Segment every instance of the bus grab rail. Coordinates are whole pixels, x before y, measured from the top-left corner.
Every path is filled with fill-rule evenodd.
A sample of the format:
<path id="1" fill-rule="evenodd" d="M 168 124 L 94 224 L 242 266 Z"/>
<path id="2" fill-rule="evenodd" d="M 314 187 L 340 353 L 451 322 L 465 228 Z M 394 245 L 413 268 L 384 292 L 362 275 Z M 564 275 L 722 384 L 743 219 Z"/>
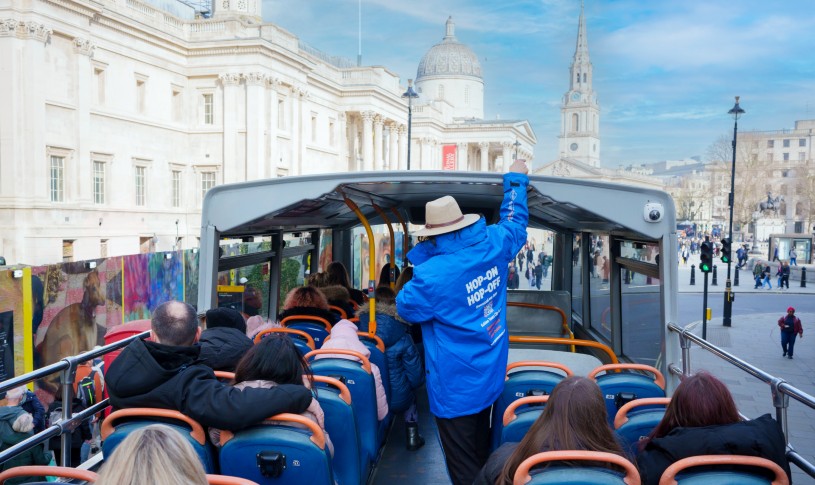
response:
<path id="1" fill-rule="evenodd" d="M 344 200 L 346 204 L 356 215 L 364 227 L 368 238 L 369 254 L 369 278 L 368 287 L 369 309 L 369 327 L 368 331 L 370 335 L 376 335 L 376 321 L 375 274 L 376 246 L 372 230 L 369 221 L 361 211 L 355 202 L 347 197 L 343 194 Z"/>
<path id="2" fill-rule="evenodd" d="M 682 369 L 671 363 L 669 369 L 672 373 L 687 376 L 691 376 L 690 353 L 691 343 L 695 343 L 700 347 L 715 355 L 730 364 L 738 368 L 770 386 L 773 405 L 776 410 L 776 420 L 782 428 L 787 444 L 787 458 L 811 477 L 815 477 L 815 466 L 794 450 L 789 443 L 788 415 L 789 397 L 815 410 L 815 398 L 788 383 L 783 379 L 776 377 L 717 347 L 691 332 L 696 325 L 690 324 L 683 328 L 673 323 L 668 323 L 668 330 L 679 334 L 682 351 Z"/>
<path id="3" fill-rule="evenodd" d="M 560 314 L 562 323 L 563 333 L 567 334 L 569 338 L 574 339 L 574 334 L 568 326 L 568 318 L 565 312 L 560 308 L 556 306 L 541 304 L 522 302 L 511 302 L 507 301 L 507 306 L 554 311 Z M 575 347 L 571 346 L 571 352 L 575 352 Z"/>
<path id="4" fill-rule="evenodd" d="M 604 344 L 593 341 L 578 339 L 533 336 L 511 335 L 509 338 L 510 343 L 519 343 L 548 344 L 559 345 L 578 346 L 596 348 L 601 350 L 607 354 L 614 365 L 620 362 L 613 350 Z"/>
<path id="5" fill-rule="evenodd" d="M 70 463 L 71 441 L 71 435 L 73 431 L 81 422 L 108 407 L 110 399 L 105 399 L 73 416 L 73 404 L 70 399 L 63 402 L 62 417 L 59 422 L 19 443 L 0 452 L 0 464 L 20 453 L 30 449 L 48 440 L 53 437 L 61 435 L 62 463 Z M 0 383 L 0 392 L 4 392 L 10 389 L 29 383 L 53 373 L 61 371 L 61 382 L 63 395 L 69 395 L 73 392 L 72 388 L 78 364 L 88 361 L 125 347 L 137 339 L 143 339 L 150 336 L 150 331 L 146 331 L 127 338 L 75 356 L 66 357 L 60 361 L 31 372 L 12 378 Z"/>

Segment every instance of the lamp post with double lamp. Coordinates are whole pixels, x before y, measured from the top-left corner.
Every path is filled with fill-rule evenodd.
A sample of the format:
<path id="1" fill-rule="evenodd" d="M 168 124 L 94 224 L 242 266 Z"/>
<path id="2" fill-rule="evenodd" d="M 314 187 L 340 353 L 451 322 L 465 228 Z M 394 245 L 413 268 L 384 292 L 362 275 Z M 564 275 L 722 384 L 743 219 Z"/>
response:
<path id="1" fill-rule="evenodd" d="M 516 137 L 516 141 L 513 144 L 515 150 L 513 159 L 516 160 L 518 159 L 518 150 L 521 145 L 521 144 Z"/>
<path id="2" fill-rule="evenodd" d="M 412 122 L 412 99 L 419 97 L 413 88 L 413 80 L 409 78 L 407 90 L 403 93 L 402 98 L 408 98 L 408 111 L 407 156 L 407 170 L 410 170 L 411 160 L 411 150 L 412 140 L 411 136 Z"/>
<path id="3" fill-rule="evenodd" d="M 734 130 L 732 144 L 731 186 L 729 196 L 729 227 L 728 236 L 731 246 L 733 242 L 733 223 L 734 201 L 734 190 L 736 163 L 736 155 L 738 118 L 746 112 L 739 105 L 739 96 L 735 96 L 735 106 L 727 113 L 733 116 L 734 120 Z M 727 260 L 727 273 L 726 286 L 724 295 L 723 318 L 723 326 L 730 327 L 731 323 L 733 295 L 731 287 L 731 271 L 732 257 Z"/>

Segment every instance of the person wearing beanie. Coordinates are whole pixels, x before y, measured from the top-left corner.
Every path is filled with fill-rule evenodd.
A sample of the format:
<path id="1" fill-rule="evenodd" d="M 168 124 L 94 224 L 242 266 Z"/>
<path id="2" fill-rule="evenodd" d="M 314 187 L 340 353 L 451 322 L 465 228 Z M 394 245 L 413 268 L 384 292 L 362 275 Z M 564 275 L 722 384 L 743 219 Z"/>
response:
<path id="1" fill-rule="evenodd" d="M 33 435 L 34 421 L 32 415 L 24 411 L 20 403 L 26 391 L 26 387 L 22 386 L 8 391 L 6 396 L 7 406 L 0 408 L 0 452 L 27 439 Z M 50 461 L 50 456 L 44 452 L 44 445 L 40 444 L 20 454 L 0 465 L 0 471 L 20 466 L 31 465 L 47 465 Z M 6 480 L 7 484 L 17 484 L 38 481 L 33 477 L 20 477 Z"/>
<path id="2" fill-rule="evenodd" d="M 778 323 L 781 335 L 781 344 L 783 352 L 782 357 L 788 357 L 789 359 L 793 359 L 793 353 L 796 336 L 803 337 L 803 331 L 801 322 L 799 318 L 795 316 L 795 311 L 794 307 L 788 307 L 786 315 L 779 318 Z"/>
<path id="3" fill-rule="evenodd" d="M 238 311 L 228 308 L 216 308 L 206 311 L 206 321 L 207 329 L 202 332 L 199 341 L 201 348 L 199 356 L 199 362 L 215 370 L 234 372 L 238 362 L 252 346 L 253 342 L 246 335 L 247 325 L 242 316 Z"/>

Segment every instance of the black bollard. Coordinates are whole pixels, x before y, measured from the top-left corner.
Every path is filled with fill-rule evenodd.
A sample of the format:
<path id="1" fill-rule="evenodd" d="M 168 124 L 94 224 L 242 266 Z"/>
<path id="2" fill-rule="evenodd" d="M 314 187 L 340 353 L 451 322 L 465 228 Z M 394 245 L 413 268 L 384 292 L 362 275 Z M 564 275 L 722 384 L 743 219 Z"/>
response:
<path id="1" fill-rule="evenodd" d="M 739 269 L 737 266 L 735 269 L 734 284 L 734 286 L 739 286 Z"/>
<path id="2" fill-rule="evenodd" d="M 631 282 L 631 271 L 627 269 L 624 268 L 624 283 L 626 284 L 630 284 Z"/>
<path id="3" fill-rule="evenodd" d="M 712 272 L 712 281 L 711 285 L 713 286 L 717 286 L 717 266 L 715 265 L 713 265 Z"/>
<path id="4" fill-rule="evenodd" d="M 691 265 L 690 280 L 690 285 L 695 285 L 695 265 Z"/>
<path id="5" fill-rule="evenodd" d="M 801 267 L 801 280 L 800 287 L 805 288 L 806 286 L 806 267 Z"/>

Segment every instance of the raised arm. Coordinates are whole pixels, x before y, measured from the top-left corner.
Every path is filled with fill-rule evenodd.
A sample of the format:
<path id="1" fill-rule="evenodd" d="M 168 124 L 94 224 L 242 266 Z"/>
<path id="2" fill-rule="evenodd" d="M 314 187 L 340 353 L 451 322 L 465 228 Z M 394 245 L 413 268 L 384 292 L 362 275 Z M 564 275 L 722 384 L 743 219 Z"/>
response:
<path id="1" fill-rule="evenodd" d="M 529 182 L 527 174 L 528 170 L 524 161 L 516 160 L 505 175 L 503 180 L 504 196 L 500 210 L 500 220 L 497 226 L 503 231 L 503 252 L 508 262 L 516 255 L 526 241 L 528 221 L 527 187 Z"/>

